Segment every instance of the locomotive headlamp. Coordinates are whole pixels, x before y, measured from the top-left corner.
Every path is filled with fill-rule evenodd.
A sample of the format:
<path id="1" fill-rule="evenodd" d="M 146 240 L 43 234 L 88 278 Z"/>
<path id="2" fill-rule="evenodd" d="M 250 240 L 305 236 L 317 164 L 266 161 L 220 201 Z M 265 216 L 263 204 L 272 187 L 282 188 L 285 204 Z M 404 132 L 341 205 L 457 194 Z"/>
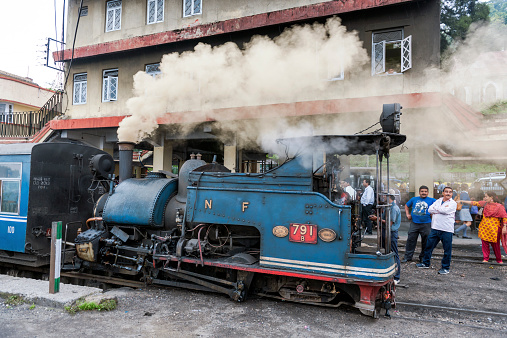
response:
<path id="1" fill-rule="evenodd" d="M 392 104 L 383 104 L 383 109 L 382 113 L 380 117 L 380 122 L 383 132 L 386 132 L 400 134 L 400 119 L 402 106 L 398 103 L 394 103 Z"/>

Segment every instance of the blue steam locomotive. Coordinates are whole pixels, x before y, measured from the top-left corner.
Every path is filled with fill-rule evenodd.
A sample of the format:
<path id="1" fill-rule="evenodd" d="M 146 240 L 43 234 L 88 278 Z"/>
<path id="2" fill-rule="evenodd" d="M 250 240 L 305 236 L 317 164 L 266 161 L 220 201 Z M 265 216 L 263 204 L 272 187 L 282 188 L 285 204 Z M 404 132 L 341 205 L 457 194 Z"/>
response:
<path id="1" fill-rule="evenodd" d="M 377 245 L 361 245 L 364 239 L 360 203 L 355 200 L 342 201 L 336 194 L 336 186 L 340 180 L 341 167 L 339 156 L 363 154 L 377 156 L 376 212 L 389 214 L 389 204 L 385 203 L 386 191 L 379 190 L 381 180 L 388 182 L 389 170 L 384 178 L 382 171 L 384 160 L 389 167 L 389 150 L 404 143 L 406 136 L 399 134 L 401 108 L 399 104 L 386 104 L 381 115 L 382 132 L 360 135 L 303 137 L 278 140 L 296 153 L 281 165 L 264 173 L 234 173 L 218 163 L 206 163 L 196 157 L 185 162 L 178 177 L 168 177 L 163 173 L 150 173 L 145 179 L 130 178 L 133 144 L 120 144 L 120 183 L 97 199 L 91 217 L 86 222 L 90 227 L 76 235 L 74 268 L 95 273 L 115 274 L 149 283 L 224 293 L 236 301 L 243 301 L 249 294 L 298 302 L 336 307 L 348 304 L 373 317 L 378 317 L 382 308 L 389 309 L 394 303 L 396 265 L 393 252 L 389 252 L 390 231 L 379 225 Z M 108 170 L 97 164 L 95 171 L 107 176 Z M 315 168 L 316 158 L 324 161 Z M 386 245 L 380 240 L 384 230 Z"/>

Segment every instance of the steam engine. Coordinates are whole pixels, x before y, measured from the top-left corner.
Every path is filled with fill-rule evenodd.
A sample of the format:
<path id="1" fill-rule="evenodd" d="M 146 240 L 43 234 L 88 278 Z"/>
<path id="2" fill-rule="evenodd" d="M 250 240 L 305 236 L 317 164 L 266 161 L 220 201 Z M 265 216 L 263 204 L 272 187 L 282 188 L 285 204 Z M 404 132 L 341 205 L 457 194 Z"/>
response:
<path id="1" fill-rule="evenodd" d="M 337 307 L 348 303 L 373 317 L 378 317 L 381 308 L 388 308 L 394 304 L 394 276 L 396 267 L 393 253 L 389 251 L 390 245 L 361 246 L 364 236 L 361 225 L 359 201 L 340 204 L 333 194 L 333 188 L 341 169 L 337 155 L 370 154 L 388 162 L 390 149 L 403 143 L 406 137 L 399 134 L 399 104 L 384 105 L 381 123 L 385 132 L 364 135 L 306 137 L 280 140 L 285 145 L 299 148 L 298 154 L 273 170 L 260 174 L 232 173 L 222 165 L 193 158 L 183 164 L 178 178 L 169 178 L 162 173 L 152 173 L 142 179 L 122 177 L 130 168 L 120 168 L 120 183 L 97 201 L 90 228 L 78 235 L 75 241 L 79 268 L 125 275 L 150 283 L 225 293 L 234 300 L 243 301 L 249 293 L 286 300 Z M 384 202 L 385 193 L 377 189 L 377 216 L 390 207 Z M 129 147 L 121 147 L 125 159 L 133 158 Z M 325 161 L 319 169 L 311 167 L 317 157 Z M 385 228 L 388 244 L 390 231 Z M 377 179 L 380 184 L 381 170 Z"/>

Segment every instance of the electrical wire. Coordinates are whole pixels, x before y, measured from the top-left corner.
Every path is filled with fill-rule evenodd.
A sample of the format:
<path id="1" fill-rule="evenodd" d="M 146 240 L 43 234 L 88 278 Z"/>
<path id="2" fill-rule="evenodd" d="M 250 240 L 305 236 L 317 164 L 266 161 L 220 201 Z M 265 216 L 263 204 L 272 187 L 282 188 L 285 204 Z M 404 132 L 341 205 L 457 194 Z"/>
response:
<path id="1" fill-rule="evenodd" d="M 55 39 L 56 41 L 58 36 L 57 25 L 57 15 L 56 4 L 56 0 L 54 0 L 54 12 L 55 16 L 54 17 L 55 33 Z"/>
<path id="2" fill-rule="evenodd" d="M 65 90 L 70 73 L 73 61 L 75 48 L 75 44 L 78 30 L 79 23 L 80 21 L 81 13 L 83 6 L 83 0 L 81 0 L 80 3 L 80 5 L 78 13 L 78 17 L 76 25 L 76 27 L 73 40 L 72 49 L 71 60 L 70 58 L 69 66 L 67 71 L 68 71 L 64 84 L 64 92 Z M 63 56 L 63 51 L 62 54 Z"/>
<path id="3" fill-rule="evenodd" d="M 65 43 L 65 20 L 66 4 L 66 0 L 63 0 L 62 15 L 62 32 L 61 43 L 62 41 L 61 48 L 61 58 L 63 61 L 63 54 Z M 64 71 L 64 66 L 62 62 L 61 67 L 62 71 Z"/>

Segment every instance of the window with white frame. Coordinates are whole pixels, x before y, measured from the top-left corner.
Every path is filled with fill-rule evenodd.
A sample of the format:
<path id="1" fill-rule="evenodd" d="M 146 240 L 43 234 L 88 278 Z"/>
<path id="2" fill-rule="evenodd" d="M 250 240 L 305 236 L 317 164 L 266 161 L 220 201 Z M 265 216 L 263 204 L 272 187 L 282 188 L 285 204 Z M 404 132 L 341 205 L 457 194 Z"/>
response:
<path id="1" fill-rule="evenodd" d="M 386 30 L 372 33 L 372 75 L 390 75 L 403 73 L 407 70 L 412 68 L 411 36 L 404 38 L 404 32 L 402 28 L 398 29 Z"/>
<path id="2" fill-rule="evenodd" d="M 102 101 L 103 102 L 117 101 L 118 84 L 118 69 L 114 69 L 110 70 L 103 70 L 103 87 L 102 94 L 103 92 Z"/>
<path id="3" fill-rule="evenodd" d="M 316 52 L 316 58 L 318 79 L 326 81 L 332 81 L 343 80 L 344 78 L 343 56 L 341 50 L 336 50 L 333 46 L 333 49 L 323 48 L 317 41 L 315 46 Z"/>
<path id="4" fill-rule="evenodd" d="M 326 60 L 322 58 L 319 58 L 318 65 L 318 73 L 319 79 L 327 81 L 336 81 L 344 79 L 344 70 L 341 62 L 338 56 L 336 59 L 330 60 Z"/>
<path id="5" fill-rule="evenodd" d="M 13 109 L 13 105 L 9 103 L 4 102 L 0 102 L 0 123 L 13 123 L 13 113 L 12 115 Z"/>
<path id="6" fill-rule="evenodd" d="M 74 77 L 74 84 L 73 103 L 74 105 L 85 104 L 87 100 L 87 73 L 82 73 L 80 74 L 75 74 Z"/>
<path id="7" fill-rule="evenodd" d="M 183 0 L 183 17 L 190 17 L 190 16 L 202 14 L 202 0 Z"/>
<path id="8" fill-rule="evenodd" d="M 106 4 L 106 32 L 114 31 L 116 30 L 120 30 L 121 28 L 122 0 L 116 0 L 114 1 L 108 1 Z"/>
<path id="9" fill-rule="evenodd" d="M 163 22 L 164 18 L 164 0 L 148 0 L 147 3 L 147 23 L 150 24 L 161 22 Z"/>
<path id="10" fill-rule="evenodd" d="M 0 212 L 3 213 L 15 214 L 19 214 L 20 188 L 22 164 L 20 163 L 0 163 Z"/>
<path id="11" fill-rule="evenodd" d="M 153 77 L 157 77 L 157 75 L 161 73 L 160 68 L 160 63 L 156 63 L 152 64 L 147 64 L 145 68 L 145 72 Z"/>

